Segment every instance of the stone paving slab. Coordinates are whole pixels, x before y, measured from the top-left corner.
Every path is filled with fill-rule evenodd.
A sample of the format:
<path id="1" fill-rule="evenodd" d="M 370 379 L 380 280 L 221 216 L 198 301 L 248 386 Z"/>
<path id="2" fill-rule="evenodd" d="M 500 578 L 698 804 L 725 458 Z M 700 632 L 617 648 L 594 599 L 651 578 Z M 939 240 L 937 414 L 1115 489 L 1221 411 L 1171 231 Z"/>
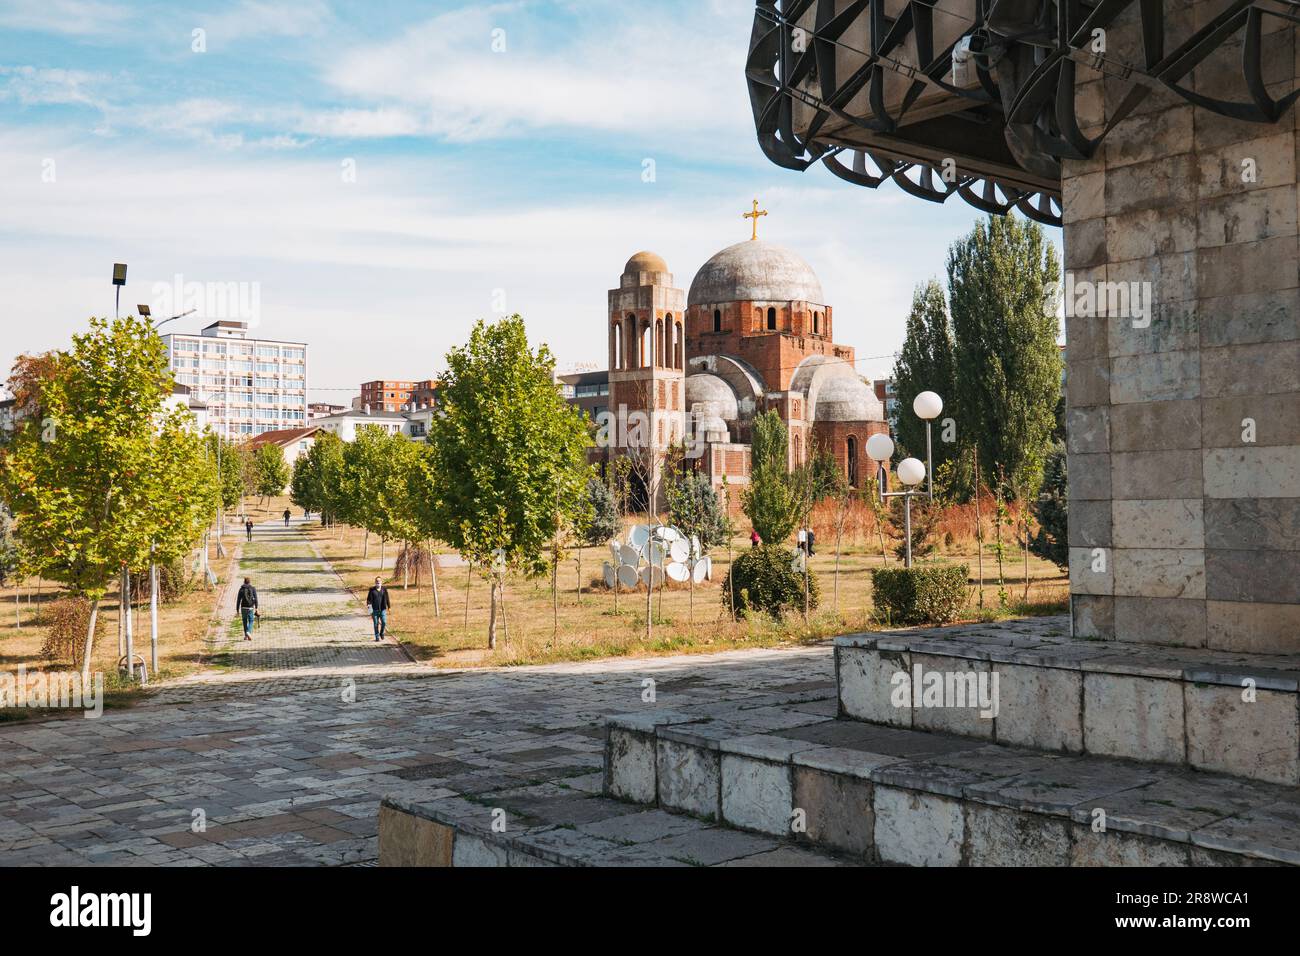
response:
<path id="1" fill-rule="evenodd" d="M 306 676 L 283 670 L 268 681 L 200 683 L 161 691 L 133 708 L 107 711 L 98 720 L 73 716 L 0 726 L 0 865 L 354 865 L 377 860 L 378 811 L 382 796 L 410 791 L 448 796 L 465 792 L 485 800 L 496 790 L 516 795 L 539 785 L 586 797 L 600 792 L 604 715 L 663 708 L 691 715 L 726 701 L 748 708 L 807 696 L 791 685 L 830 685 L 832 666 L 829 646 L 450 672 L 430 669 L 356 676 L 354 702 L 346 703 L 341 690 L 356 669 Z M 646 676 L 658 683 L 658 704 L 640 702 Z M 201 811 L 206 828 L 194 833 L 195 811 Z"/>

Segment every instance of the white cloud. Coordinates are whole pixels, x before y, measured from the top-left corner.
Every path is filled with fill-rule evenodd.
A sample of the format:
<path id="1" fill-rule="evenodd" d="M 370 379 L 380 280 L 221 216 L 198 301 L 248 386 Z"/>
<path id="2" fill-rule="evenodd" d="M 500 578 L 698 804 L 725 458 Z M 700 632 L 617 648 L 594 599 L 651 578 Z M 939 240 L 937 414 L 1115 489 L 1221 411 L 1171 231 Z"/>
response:
<path id="1" fill-rule="evenodd" d="M 6 0 L 0 7 L 0 28 L 84 37 L 114 33 L 124 31 L 133 15 L 126 6 L 93 0 Z"/>
<path id="2" fill-rule="evenodd" d="M 103 88 L 109 81 L 105 75 L 76 70 L 53 68 L 37 68 L 30 66 L 0 67 L 0 99 L 13 99 L 25 106 L 50 105 L 85 105 L 103 109 L 106 103 L 93 91 Z"/>
<path id="3" fill-rule="evenodd" d="M 217 13 L 201 14 L 194 17 L 196 26 L 206 30 L 210 50 L 219 51 L 228 42 L 250 38 L 260 39 L 282 37 L 318 36 L 325 32 L 334 20 L 328 4 L 321 0 L 299 0 L 291 4 L 261 0 L 242 0 L 231 8 Z"/>

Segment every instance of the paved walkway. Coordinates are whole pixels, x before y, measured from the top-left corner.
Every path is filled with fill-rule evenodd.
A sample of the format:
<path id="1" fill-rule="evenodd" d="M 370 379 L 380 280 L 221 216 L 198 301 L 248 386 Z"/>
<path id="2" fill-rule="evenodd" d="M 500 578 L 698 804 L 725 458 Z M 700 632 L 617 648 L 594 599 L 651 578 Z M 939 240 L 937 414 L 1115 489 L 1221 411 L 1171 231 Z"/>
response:
<path id="1" fill-rule="evenodd" d="M 494 670 L 444 671 L 422 668 L 420 677 L 334 675 L 305 679 L 303 689 L 255 697 L 242 685 L 208 685 L 202 699 L 170 704 L 161 698 L 93 720 L 76 717 L 0 726 L 0 865 L 334 865 L 375 861 L 378 806 L 382 795 L 418 790 L 427 797 L 461 793 L 480 795 L 542 785 L 595 792 L 600 788 L 603 744 L 601 721 L 607 715 L 654 707 L 709 714 L 745 702 L 834 694 L 830 647 L 817 647 Z M 655 702 L 643 701 L 648 677 L 655 682 Z"/>
<path id="2" fill-rule="evenodd" d="M 61 715 L 57 719 L 0 725 L 0 865 L 330 865 L 370 863 L 377 858 L 377 814 L 382 795 L 399 792 L 486 794 L 542 784 L 595 792 L 601 783 L 603 717 L 643 707 L 706 711 L 734 703 L 834 689 L 829 647 L 488 670 L 442 671 L 410 662 L 398 644 L 373 642 L 370 620 L 296 524 L 260 525 L 242 553 L 241 568 L 256 584 L 264 613 L 253 643 L 243 643 L 234 622 L 234 588 L 225 597 L 231 627 L 220 670 L 170 683 L 130 710 L 109 710 L 97 719 Z M 654 680 L 654 702 L 644 700 L 646 677 Z"/>
<path id="3" fill-rule="evenodd" d="M 228 587 L 222 610 L 223 619 L 231 623 L 220 635 L 213 661 L 228 672 L 220 677 L 236 680 L 266 680 L 268 671 L 331 675 L 344 670 L 360 675 L 370 669 L 412 669 L 416 667 L 401 646 L 390 640 L 376 644 L 370 617 L 302 530 L 303 519 L 293 519 L 287 528 L 281 520 L 255 526 L 253 540 L 244 544 L 235 583 L 249 576 L 258 592 L 261 615 L 252 643 L 243 641 L 235 609 L 237 586 Z M 206 672 L 178 684 L 210 683 L 219 676 Z"/>

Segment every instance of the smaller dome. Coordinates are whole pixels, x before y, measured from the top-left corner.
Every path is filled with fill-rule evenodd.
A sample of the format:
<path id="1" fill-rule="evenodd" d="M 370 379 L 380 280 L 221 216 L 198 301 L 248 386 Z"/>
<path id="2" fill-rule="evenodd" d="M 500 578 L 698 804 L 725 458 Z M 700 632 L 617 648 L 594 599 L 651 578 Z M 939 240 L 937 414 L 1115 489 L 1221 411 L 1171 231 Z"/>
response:
<path id="1" fill-rule="evenodd" d="M 623 275 L 634 275 L 641 272 L 654 273 L 665 273 L 669 271 L 668 267 L 664 259 L 655 253 L 647 251 L 640 251 L 633 255 L 627 262 L 623 271 Z"/>
<path id="2" fill-rule="evenodd" d="M 817 421 L 838 422 L 883 421 L 883 406 L 870 386 L 857 376 L 850 374 L 833 375 L 822 384 L 817 392 L 814 415 Z"/>
<path id="3" fill-rule="evenodd" d="M 709 373 L 700 373 L 686 377 L 685 388 L 685 407 L 690 410 L 697 404 L 708 407 L 707 412 L 727 421 L 737 421 L 739 417 L 738 402 L 735 392 L 727 382 L 719 376 Z M 707 409 L 702 407 L 701 412 L 705 413 Z"/>

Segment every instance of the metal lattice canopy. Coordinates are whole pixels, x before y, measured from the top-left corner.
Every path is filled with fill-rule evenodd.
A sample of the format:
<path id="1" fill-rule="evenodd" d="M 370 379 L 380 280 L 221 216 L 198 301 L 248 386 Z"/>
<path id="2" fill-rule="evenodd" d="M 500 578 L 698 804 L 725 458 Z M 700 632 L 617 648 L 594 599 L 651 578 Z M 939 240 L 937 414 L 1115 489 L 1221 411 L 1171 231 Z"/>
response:
<path id="1" fill-rule="evenodd" d="M 1040 223 L 1060 225 L 1061 160 L 1090 158 L 1108 132 L 1156 90 L 1168 90 L 1203 109 L 1244 121 L 1274 123 L 1297 99 L 1290 49 L 1275 41 L 1289 38 L 1300 18 L 1300 0 L 1208 0 L 1194 6 L 1186 0 L 757 0 L 746 71 L 758 140 L 769 160 L 800 171 L 819 160 L 839 177 L 873 189 L 888 179 L 915 196 L 942 203 L 955 194 L 985 212 L 1003 214 L 1014 208 Z M 1108 86 L 1106 116 L 1083 121 L 1077 111 L 1077 80 L 1081 67 L 1102 77 Z M 1279 64 L 1285 68 L 1276 79 L 1268 71 Z"/>

